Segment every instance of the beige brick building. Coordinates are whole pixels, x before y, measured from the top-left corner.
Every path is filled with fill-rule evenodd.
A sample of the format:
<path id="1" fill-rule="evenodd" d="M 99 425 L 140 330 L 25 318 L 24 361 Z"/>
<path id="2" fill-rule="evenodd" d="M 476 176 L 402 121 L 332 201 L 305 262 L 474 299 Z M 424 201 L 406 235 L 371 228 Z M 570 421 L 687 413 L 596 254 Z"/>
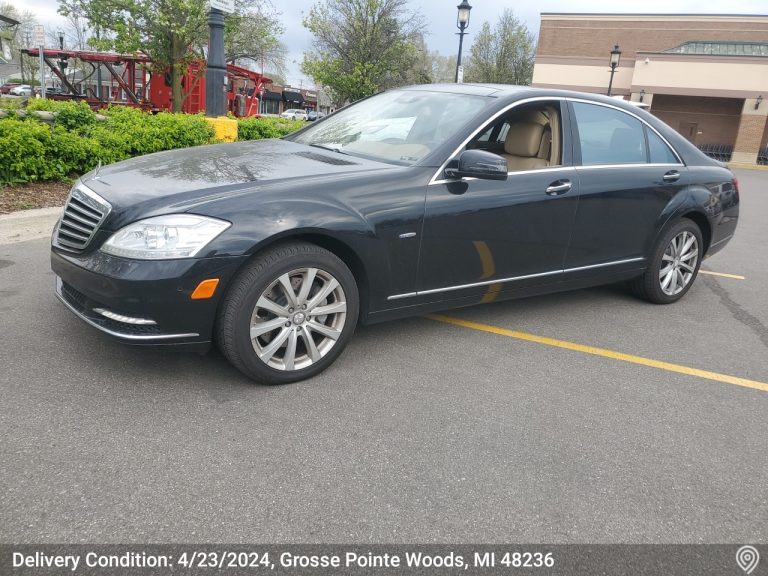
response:
<path id="1" fill-rule="evenodd" d="M 615 45 L 620 47 L 622 57 L 613 77 L 612 94 L 648 104 L 651 111 L 705 151 L 721 154 L 736 162 L 768 162 L 768 16 L 710 15 L 598 14 L 543 13 L 533 77 L 533 86 L 564 88 L 596 93 L 606 93 L 610 78 L 609 56 Z"/>

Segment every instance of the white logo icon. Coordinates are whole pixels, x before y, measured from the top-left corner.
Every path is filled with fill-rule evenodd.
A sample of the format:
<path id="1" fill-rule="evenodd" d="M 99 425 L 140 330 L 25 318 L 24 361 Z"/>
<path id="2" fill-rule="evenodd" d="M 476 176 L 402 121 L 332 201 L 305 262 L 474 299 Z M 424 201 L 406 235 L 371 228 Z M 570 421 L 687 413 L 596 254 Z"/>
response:
<path id="1" fill-rule="evenodd" d="M 760 557 L 758 550 L 755 547 L 748 545 L 740 547 L 736 554 L 736 561 L 741 568 L 747 575 L 751 574 L 759 563 Z"/>

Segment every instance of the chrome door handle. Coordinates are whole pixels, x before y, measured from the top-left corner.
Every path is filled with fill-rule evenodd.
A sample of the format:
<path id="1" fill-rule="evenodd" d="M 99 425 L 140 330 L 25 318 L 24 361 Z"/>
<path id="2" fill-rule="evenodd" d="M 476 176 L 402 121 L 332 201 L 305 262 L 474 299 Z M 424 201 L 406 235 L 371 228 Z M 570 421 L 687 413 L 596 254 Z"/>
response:
<path id="1" fill-rule="evenodd" d="M 572 185 L 571 181 L 567 180 L 562 180 L 551 183 L 551 185 L 546 188 L 546 194 L 548 195 L 555 196 L 560 195 L 565 193 L 571 189 Z"/>
<path id="2" fill-rule="evenodd" d="M 673 182 L 677 181 L 680 177 L 680 173 L 677 171 L 673 170 L 668 172 L 663 175 L 663 178 L 664 182 Z"/>

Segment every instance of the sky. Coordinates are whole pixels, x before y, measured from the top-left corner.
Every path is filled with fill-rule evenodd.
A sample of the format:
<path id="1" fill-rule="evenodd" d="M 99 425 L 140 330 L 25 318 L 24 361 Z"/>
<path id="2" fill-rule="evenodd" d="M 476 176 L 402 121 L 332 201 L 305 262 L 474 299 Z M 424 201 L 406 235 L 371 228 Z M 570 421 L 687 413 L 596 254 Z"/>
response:
<path id="1" fill-rule="evenodd" d="M 695 0 L 644 0 L 640 2 L 593 0 L 539 0 L 535 2 L 523 2 L 512 0 L 468 0 L 472 6 L 470 22 L 464 41 L 464 55 L 468 52 L 473 40 L 473 32 L 478 31 L 484 20 L 493 24 L 504 9 L 508 8 L 538 36 L 541 12 L 634 13 L 687 14 L 713 13 L 744 14 L 768 14 L 768 2 L 764 0 L 733 0 L 729 3 Z M 318 0 L 291 0 L 289 8 L 283 8 L 281 0 L 272 0 L 286 31 L 281 39 L 288 49 L 287 65 L 288 69 L 287 84 L 297 87 L 311 87 L 314 83 L 302 75 L 300 67 L 304 52 L 312 50 L 312 36 L 302 25 L 302 18 Z M 430 50 L 436 50 L 446 55 L 454 55 L 458 48 L 456 21 L 458 0 L 411 0 L 411 7 L 418 10 L 424 17 L 427 24 L 427 44 Z M 63 21 L 56 11 L 58 5 L 56 0 L 6 0 L 21 10 L 29 10 L 36 14 L 40 23 L 54 29 L 62 27 Z"/>

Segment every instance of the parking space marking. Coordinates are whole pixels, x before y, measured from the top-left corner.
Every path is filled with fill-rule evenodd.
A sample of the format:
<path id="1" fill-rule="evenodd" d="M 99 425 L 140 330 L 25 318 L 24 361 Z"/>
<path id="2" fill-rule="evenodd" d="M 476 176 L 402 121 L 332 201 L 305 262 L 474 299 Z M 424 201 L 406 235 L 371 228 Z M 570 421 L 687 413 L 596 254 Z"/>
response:
<path id="1" fill-rule="evenodd" d="M 597 347 L 585 345 L 503 328 L 439 314 L 433 314 L 425 317 L 433 320 L 475 330 L 565 349 L 594 355 L 655 368 L 734 385 L 768 392 L 768 383 L 761 382 L 694 368 Z"/>
<path id="2" fill-rule="evenodd" d="M 746 280 L 746 277 L 738 275 L 723 273 L 715 272 L 707 270 L 700 269 L 699 272 L 701 274 L 728 278 L 742 280 Z"/>

